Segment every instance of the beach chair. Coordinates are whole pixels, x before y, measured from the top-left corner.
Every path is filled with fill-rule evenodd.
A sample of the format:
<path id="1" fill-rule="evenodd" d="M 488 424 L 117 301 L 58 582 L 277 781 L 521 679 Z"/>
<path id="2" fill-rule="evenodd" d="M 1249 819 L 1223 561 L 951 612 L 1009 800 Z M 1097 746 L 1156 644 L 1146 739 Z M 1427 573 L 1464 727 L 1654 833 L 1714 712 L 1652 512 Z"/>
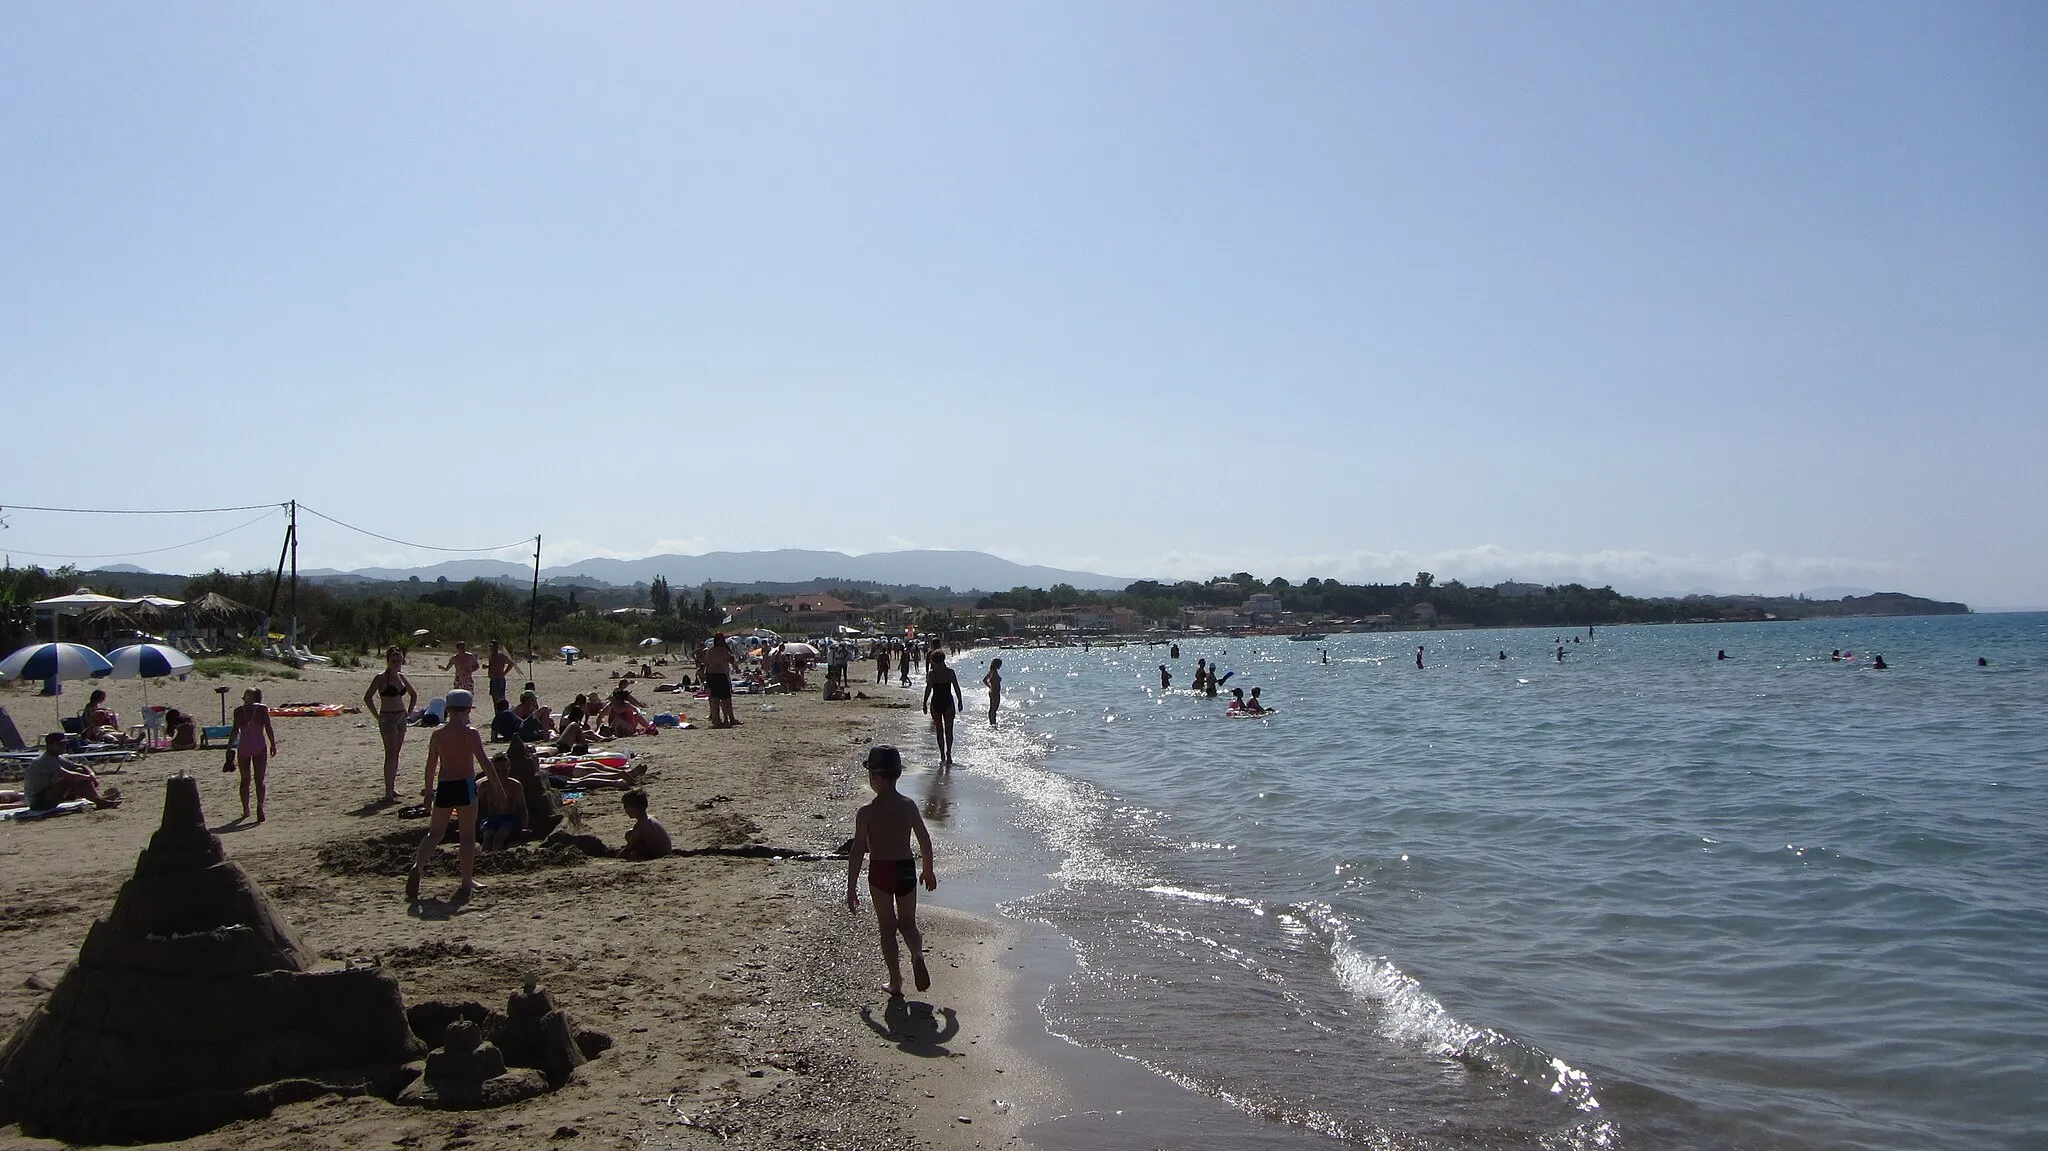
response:
<path id="1" fill-rule="evenodd" d="M 23 763 L 38 757 L 41 753 L 40 746 L 31 747 L 22 735 L 19 729 L 4 707 L 0 707 L 0 759 L 12 763 Z M 135 752 L 126 750 L 66 752 L 66 757 L 96 766 L 125 763 L 137 757 Z"/>
<path id="2" fill-rule="evenodd" d="M 31 751 L 12 718 L 6 711 L 4 707 L 0 707 L 0 750 L 11 753 L 27 752 Z"/>
<path id="3" fill-rule="evenodd" d="M 306 647 L 302 645 L 291 650 L 295 656 L 304 663 L 325 665 L 333 663 L 330 658 L 314 654 Z"/>
<path id="4" fill-rule="evenodd" d="M 234 730 L 231 725 L 206 725 L 201 727 L 201 749 L 210 749 L 213 745 L 213 741 L 217 739 L 224 744 L 232 739 Z"/>

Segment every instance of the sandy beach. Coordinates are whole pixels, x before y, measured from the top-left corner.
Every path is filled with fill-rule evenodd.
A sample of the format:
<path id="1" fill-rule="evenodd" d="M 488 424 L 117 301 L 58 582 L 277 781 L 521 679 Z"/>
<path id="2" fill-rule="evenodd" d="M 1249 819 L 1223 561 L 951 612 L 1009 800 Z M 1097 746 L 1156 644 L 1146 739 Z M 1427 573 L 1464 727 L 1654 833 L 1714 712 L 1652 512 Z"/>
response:
<path id="1" fill-rule="evenodd" d="M 325 965 L 373 960 L 396 977 L 408 1002 L 467 999 L 498 1007 L 524 980 L 537 979 L 582 1026 L 609 1033 L 615 1044 L 560 1091 L 499 1109 L 464 1113 L 404 1109 L 371 1097 L 316 1099 L 167 1146 L 200 1148 L 523 1147 L 990 1148 L 1016 1144 L 1021 1125 L 1047 1112 L 1058 1093 L 1052 1077 L 1004 1038 L 1014 1010 L 1003 959 L 1017 938 L 1003 922 L 933 906 L 921 911 L 935 986 L 890 1006 L 870 911 L 844 908 L 844 862 L 701 853 L 638 864 L 528 846 L 479 863 L 486 891 L 457 905 L 454 847 L 444 846 L 415 909 L 403 899 L 403 869 L 426 821 L 381 804 L 380 739 L 369 716 L 278 718 L 267 823 L 245 822 L 220 750 L 152 753 L 105 778 L 125 795 L 122 809 L 0 826 L 0 1024 L 9 1034 L 56 986 L 94 919 L 106 913 L 159 820 L 166 777 L 185 771 L 199 779 L 207 821 L 242 868 Z M 867 792 L 861 758 L 877 734 L 898 731 L 916 690 L 856 684 L 873 698 L 826 704 L 817 695 L 741 697 L 737 730 L 694 729 L 623 741 L 646 760 L 651 807 L 683 851 L 765 846 L 813 855 L 838 851 Z M 374 670 L 306 670 L 291 680 L 273 677 L 152 683 L 148 700 L 217 719 L 216 687 L 263 687 L 266 701 L 357 704 Z M 597 659 L 522 671 L 557 706 L 576 691 L 609 690 L 625 661 Z M 0 698 L 30 741 L 51 726 L 58 709 L 27 686 L 9 685 Z M 581 831 L 618 845 L 628 824 L 612 791 L 588 796 Z M 445 655 L 420 651 L 407 668 L 425 698 L 446 691 Z M 412 729 L 401 768 L 400 792 L 418 792 L 428 732 Z M 703 702 L 639 686 L 642 700 L 702 722 Z M 106 684 L 124 722 L 139 714 L 143 689 L 132 681 Z M 6 1127 L 0 1145 L 56 1147 Z M 66 715 L 83 705 L 86 686 L 71 684 L 61 702 Z"/>

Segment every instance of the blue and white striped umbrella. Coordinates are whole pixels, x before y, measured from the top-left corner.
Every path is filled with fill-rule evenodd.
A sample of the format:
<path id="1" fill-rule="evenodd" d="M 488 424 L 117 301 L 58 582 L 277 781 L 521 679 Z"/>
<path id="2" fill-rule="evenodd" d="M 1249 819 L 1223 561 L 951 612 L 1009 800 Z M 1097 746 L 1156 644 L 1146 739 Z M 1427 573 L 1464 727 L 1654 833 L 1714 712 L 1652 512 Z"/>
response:
<path id="1" fill-rule="evenodd" d="M 190 656 L 174 647 L 152 643 L 144 643 L 119 648 L 107 654 L 112 667 L 110 677 L 119 679 L 136 678 L 152 679 L 188 674 L 195 664 Z"/>
<path id="2" fill-rule="evenodd" d="M 104 677 L 113 671 L 113 664 L 94 649 L 80 644 L 64 643 L 43 643 L 19 649 L 0 662 L 0 679 L 75 680 Z"/>

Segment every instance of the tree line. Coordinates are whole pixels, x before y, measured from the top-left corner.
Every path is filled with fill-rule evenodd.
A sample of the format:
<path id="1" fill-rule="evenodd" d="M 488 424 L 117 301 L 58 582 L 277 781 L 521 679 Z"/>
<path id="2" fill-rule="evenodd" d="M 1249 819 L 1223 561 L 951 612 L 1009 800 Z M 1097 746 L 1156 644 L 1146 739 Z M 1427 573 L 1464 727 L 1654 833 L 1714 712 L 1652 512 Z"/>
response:
<path id="1" fill-rule="evenodd" d="M 1174 626 L 1187 609 L 1236 609 L 1256 594 L 1271 595 L 1283 610 L 1302 616 L 1365 618 L 1384 615 L 1406 623 L 1418 619 L 1427 604 L 1438 620 L 1482 626 L 1576 626 L 1723 618 L 1727 612 L 1717 605 L 1668 600 L 1650 600 L 1622 595 L 1610 587 L 1591 588 L 1571 582 L 1526 595 L 1506 595 L 1489 586 L 1470 587 L 1455 579 L 1439 583 L 1434 574 L 1426 571 L 1401 584 L 1349 584 L 1333 579 L 1311 578 L 1297 585 L 1281 577 L 1262 580 L 1244 571 L 1200 581 L 1135 581 L 1120 592 L 1085 592 L 1063 583 L 1044 590 L 1022 587 L 982 597 L 974 606 L 981 611 L 1008 609 L 1024 612 L 1095 605 L 1127 608 L 1149 623 Z"/>

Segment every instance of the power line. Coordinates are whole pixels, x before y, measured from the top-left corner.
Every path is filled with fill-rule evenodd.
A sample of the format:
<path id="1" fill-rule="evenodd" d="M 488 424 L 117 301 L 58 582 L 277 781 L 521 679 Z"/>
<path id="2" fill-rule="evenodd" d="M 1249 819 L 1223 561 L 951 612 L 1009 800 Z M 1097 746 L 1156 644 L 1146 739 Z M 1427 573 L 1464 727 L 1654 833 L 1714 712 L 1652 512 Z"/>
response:
<path id="1" fill-rule="evenodd" d="M 282 509 L 279 505 L 254 505 L 267 509 L 260 515 L 243 523 L 188 542 L 148 550 L 90 555 L 79 555 L 59 553 L 43 553 L 12 548 L 5 549 L 10 553 L 45 559 L 89 560 L 130 558 L 153 555 L 198 545 L 249 527 L 280 513 Z"/>
<path id="2" fill-rule="evenodd" d="M 302 502 L 298 504 L 299 510 L 351 531 L 390 543 L 402 546 L 443 553 L 480 554 L 502 551 L 517 547 L 522 548 L 533 542 L 533 538 L 525 538 L 508 544 L 485 548 L 457 548 L 423 544 L 398 539 L 352 525 L 320 512 Z"/>
<path id="3" fill-rule="evenodd" d="M 281 503 L 210 508 L 164 509 L 90 509 L 47 507 L 13 504 L 0 505 L 0 511 L 27 511 L 71 514 L 130 515 L 205 514 L 255 510 L 264 508 L 281 509 L 285 505 Z"/>

